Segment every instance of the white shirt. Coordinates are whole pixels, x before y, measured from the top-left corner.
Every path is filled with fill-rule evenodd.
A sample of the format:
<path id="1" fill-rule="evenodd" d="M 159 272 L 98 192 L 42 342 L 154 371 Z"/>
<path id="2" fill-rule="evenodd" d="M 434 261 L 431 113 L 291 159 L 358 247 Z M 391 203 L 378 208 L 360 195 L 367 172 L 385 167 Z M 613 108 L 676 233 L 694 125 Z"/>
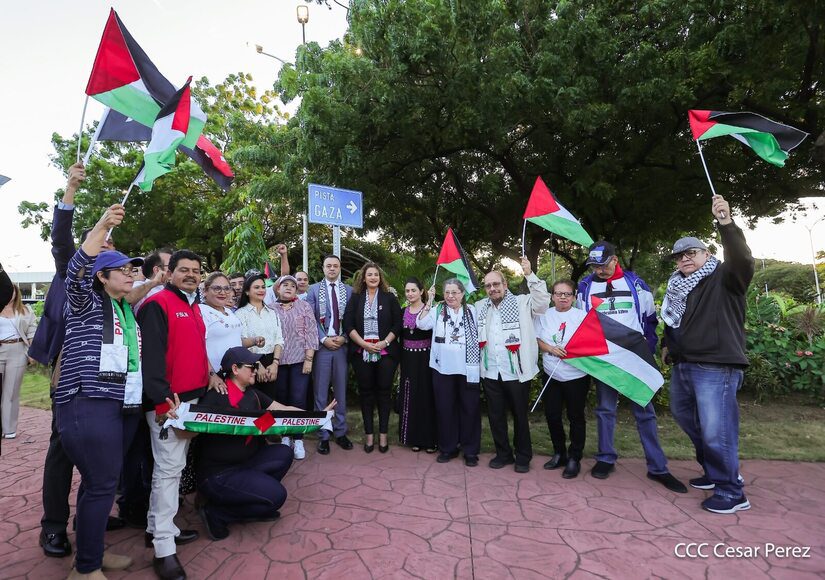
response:
<path id="1" fill-rule="evenodd" d="M 559 312 L 554 308 L 550 308 L 541 316 L 534 318 L 534 322 L 537 338 L 550 346 L 565 347 L 574 333 L 586 316 L 584 311 L 573 307 L 564 312 Z M 542 358 L 544 371 L 554 379 L 561 381 L 568 381 L 583 377 L 587 374 L 550 353 L 542 353 Z"/>
<path id="2" fill-rule="evenodd" d="M 606 282 L 596 278 L 591 282 L 589 297 L 578 296 L 579 304 L 584 304 L 585 300 L 589 301 L 591 297 L 596 296 L 605 300 L 597 308 L 598 312 L 609 316 L 613 319 L 643 334 L 643 332 L 633 295 L 625 277 L 621 277 L 611 282 L 613 290 L 610 296 L 606 296 Z M 652 304 L 652 296 L 647 292 L 638 292 L 641 309 L 645 312 L 655 311 Z"/>
<path id="3" fill-rule="evenodd" d="M 259 313 L 251 303 L 234 312 L 242 324 L 242 338 L 250 338 L 260 336 L 265 337 L 265 345 L 261 347 L 254 346 L 248 349 L 252 352 L 258 354 L 268 354 L 273 353 L 276 345 L 285 345 L 279 318 L 276 312 L 264 305 Z"/>
<path id="4" fill-rule="evenodd" d="M 333 320 L 332 300 L 338 300 L 338 290 L 343 283 L 340 278 L 334 282 L 336 285 L 334 290 L 332 289 L 331 282 L 325 278 L 327 297 L 327 303 L 326 305 L 327 313 L 321 313 L 321 315 L 328 314 L 329 324 L 326 337 L 327 336 L 335 337 L 339 334 L 335 332 Z M 338 304 L 339 316 L 339 328 L 341 333 L 343 333 L 343 319 L 344 313 L 339 300 Z"/>
<path id="5" fill-rule="evenodd" d="M 0 340 L 13 340 L 21 337 L 13 319 L 7 318 L 0 316 Z"/>
<path id="6" fill-rule="evenodd" d="M 496 380 L 501 376 L 501 380 L 506 381 L 520 380 L 515 373 L 511 363 L 510 355 L 504 344 L 501 316 L 499 308 L 495 305 L 491 303 L 489 308 L 490 315 L 487 333 L 488 347 L 488 359 L 486 365 L 486 369 L 483 359 L 481 366 L 481 376 L 485 378 Z"/>
<path id="7" fill-rule="evenodd" d="M 228 349 L 233 347 L 242 346 L 242 323 L 238 317 L 228 309 L 222 312 L 206 304 L 200 304 L 199 307 L 201 311 L 206 328 L 206 343 L 208 358 L 214 371 L 219 371 L 221 360 Z"/>
<path id="8" fill-rule="evenodd" d="M 430 354 L 430 367 L 444 375 L 467 375 L 465 325 L 463 308 L 459 308 L 457 312 L 445 305 L 439 307 L 433 307 L 425 316 L 422 311 L 416 321 L 417 328 L 424 330 L 434 330 Z M 474 320 L 476 316 L 475 310 L 472 305 L 468 305 Z M 443 320 L 443 313 L 446 308 L 448 316 L 447 321 Z M 443 342 L 439 341 L 443 337 Z"/>

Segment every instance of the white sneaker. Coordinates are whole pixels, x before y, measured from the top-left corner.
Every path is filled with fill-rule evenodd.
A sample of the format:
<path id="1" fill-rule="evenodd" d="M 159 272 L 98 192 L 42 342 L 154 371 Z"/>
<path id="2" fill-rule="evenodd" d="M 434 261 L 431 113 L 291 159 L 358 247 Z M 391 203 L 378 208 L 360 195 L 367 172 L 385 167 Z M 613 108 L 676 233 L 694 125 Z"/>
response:
<path id="1" fill-rule="evenodd" d="M 16 432 L 12 432 L 14 433 L 9 433 L 2 436 L 6 439 L 15 439 L 16 437 Z"/>
<path id="2" fill-rule="evenodd" d="M 291 447 L 292 442 L 291 441 L 290 437 L 282 437 L 281 442 L 281 444 Z"/>
<path id="3" fill-rule="evenodd" d="M 300 460 L 305 458 L 306 454 L 303 443 L 303 440 L 295 440 L 294 443 L 293 450 L 294 454 L 294 458 Z"/>

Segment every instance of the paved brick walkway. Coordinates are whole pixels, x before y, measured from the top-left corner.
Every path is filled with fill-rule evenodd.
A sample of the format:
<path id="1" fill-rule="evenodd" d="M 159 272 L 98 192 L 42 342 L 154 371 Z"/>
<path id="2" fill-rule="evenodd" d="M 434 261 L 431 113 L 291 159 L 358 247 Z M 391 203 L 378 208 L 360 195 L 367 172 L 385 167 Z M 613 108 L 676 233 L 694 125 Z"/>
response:
<path id="1" fill-rule="evenodd" d="M 794 580 L 825 577 L 825 464 L 749 461 L 742 465 L 752 510 L 728 517 L 704 512 L 698 506 L 707 493 L 692 489 L 687 495 L 674 494 L 646 479 L 643 460 L 622 460 L 607 482 L 585 475 L 569 482 L 540 468 L 546 457 L 535 457 L 531 473 L 519 476 L 509 469 L 494 471 L 486 467 L 487 455 L 478 468 L 465 468 L 459 460 L 441 466 L 432 456 L 395 447 L 386 455 L 341 450 L 334 445 L 330 457 L 317 457 L 311 441 L 307 459 L 296 463 L 285 481 L 290 494 L 279 521 L 233 526 L 230 538 L 214 544 L 205 538 L 181 548 L 179 554 L 191 579 L 242 577 L 246 579 L 339 578 L 492 578 L 715 578 L 786 578 Z M 23 408 L 18 439 L 4 442 L 0 468 L 0 578 L 61 579 L 69 573 L 70 559 L 45 559 L 38 545 L 42 465 L 48 438 L 49 413 Z M 128 571 L 106 574 L 111 578 L 153 578 L 150 549 L 144 549 L 141 530 L 126 529 L 106 534 L 113 551 L 131 555 L 136 561 Z M 680 542 L 707 542 L 710 558 L 678 559 L 673 551 Z M 759 555 L 752 558 L 714 558 L 714 544 L 735 547 L 759 547 Z M 808 559 L 764 554 L 767 544 L 811 547 Z M 181 527 L 202 528 L 188 501 L 177 520 Z M 672 472 L 685 481 L 697 473 L 692 462 L 672 462 Z M 592 460 L 584 461 L 585 471 L 592 466 Z"/>

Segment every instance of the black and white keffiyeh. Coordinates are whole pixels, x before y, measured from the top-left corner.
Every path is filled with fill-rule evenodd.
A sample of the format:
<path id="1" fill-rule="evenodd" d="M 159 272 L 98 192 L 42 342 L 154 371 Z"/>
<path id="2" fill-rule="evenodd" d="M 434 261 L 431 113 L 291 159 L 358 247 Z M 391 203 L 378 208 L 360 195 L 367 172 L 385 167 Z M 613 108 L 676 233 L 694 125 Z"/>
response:
<path id="1" fill-rule="evenodd" d="M 367 291 L 364 297 L 364 309 L 363 313 L 364 319 L 364 332 L 363 337 L 365 341 L 374 342 L 379 339 L 378 318 L 378 292 L 376 292 L 371 301 Z M 364 349 L 363 354 L 363 360 L 366 362 L 374 362 L 380 359 L 380 354 L 375 353 L 371 353 Z"/>
<path id="2" fill-rule="evenodd" d="M 672 274 L 668 281 L 666 293 L 662 303 L 661 316 L 665 324 L 674 329 L 679 327 L 686 308 L 686 301 L 689 294 L 698 284 L 702 280 L 714 272 L 720 262 L 715 256 L 710 255 L 703 266 L 688 276 L 682 275 L 678 270 Z"/>
<path id="3" fill-rule="evenodd" d="M 480 382 L 480 365 L 481 357 L 478 336 L 478 329 L 471 310 L 467 305 L 462 305 L 462 317 L 459 324 L 463 327 L 465 343 L 466 382 L 476 384 Z M 445 304 L 439 304 L 436 314 L 436 320 L 441 319 L 442 325 L 436 324 L 434 330 L 434 338 L 446 339 L 448 322 L 454 324 L 450 310 Z"/>

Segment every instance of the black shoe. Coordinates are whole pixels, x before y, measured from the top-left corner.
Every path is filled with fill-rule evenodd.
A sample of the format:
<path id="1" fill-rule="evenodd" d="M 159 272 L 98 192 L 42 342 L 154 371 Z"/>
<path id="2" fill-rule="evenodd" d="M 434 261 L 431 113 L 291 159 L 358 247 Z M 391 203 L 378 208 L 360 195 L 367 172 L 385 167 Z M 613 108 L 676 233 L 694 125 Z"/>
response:
<path id="1" fill-rule="evenodd" d="M 567 463 L 567 459 L 564 455 L 556 453 L 543 465 L 543 469 L 552 470 L 560 468 Z"/>
<path id="2" fill-rule="evenodd" d="M 176 554 L 161 558 L 153 557 L 153 569 L 160 580 L 186 580 L 187 576 Z"/>
<path id="3" fill-rule="evenodd" d="M 387 445 L 383 446 L 379 445 L 379 452 L 382 453 L 387 453 L 389 450 L 389 445 Z"/>
<path id="4" fill-rule="evenodd" d="M 680 481 L 668 472 L 663 474 L 653 474 L 648 472 L 647 477 L 652 480 L 660 483 L 667 488 L 667 489 L 676 493 L 687 493 L 687 487 Z"/>
<path id="5" fill-rule="evenodd" d="M 595 478 L 600 479 L 606 479 L 610 476 L 608 475 L 616 469 L 614 464 L 601 461 L 597 461 L 591 471 L 591 475 Z"/>
<path id="6" fill-rule="evenodd" d="M 216 541 L 224 539 L 230 535 L 228 526 L 222 521 L 209 512 L 208 506 L 203 506 L 198 512 L 206 529 L 207 533 L 211 540 Z"/>
<path id="7" fill-rule="evenodd" d="M 375 447 L 374 443 L 367 445 L 366 442 L 363 446 L 365 453 L 371 453 L 373 452 Z"/>
<path id="8" fill-rule="evenodd" d="M 529 471 L 529 464 L 516 464 L 514 467 L 514 471 L 521 474 L 530 472 Z"/>
<path id="9" fill-rule="evenodd" d="M 457 457 L 459 452 L 456 450 L 452 452 L 440 452 L 436 460 L 439 463 L 447 463 L 452 459 Z"/>
<path id="10" fill-rule="evenodd" d="M 40 534 L 39 542 L 44 552 L 45 556 L 59 558 L 65 557 L 71 555 L 72 551 L 72 547 L 65 532 L 61 533 L 47 533 L 44 529 Z"/>
<path id="11" fill-rule="evenodd" d="M 321 440 L 318 445 L 318 446 L 317 450 L 319 454 L 324 455 L 328 455 L 330 452 L 330 448 L 329 441 L 327 440 Z"/>
<path id="12" fill-rule="evenodd" d="M 479 460 L 477 456 L 465 456 L 464 459 L 465 466 L 470 467 L 474 467 L 478 466 Z"/>
<path id="13" fill-rule="evenodd" d="M 175 545 L 184 545 L 196 541 L 199 537 L 199 533 L 195 530 L 180 530 L 180 533 L 175 538 Z M 154 536 L 146 531 L 144 538 L 146 548 L 152 548 Z"/>
<path id="14" fill-rule="evenodd" d="M 341 448 L 345 450 L 349 450 L 353 449 L 353 445 L 346 435 L 339 436 L 341 437 L 336 437 L 335 441 Z"/>
<path id="15" fill-rule="evenodd" d="M 571 479 L 576 477 L 580 472 L 580 461 L 576 459 L 570 458 L 567 463 L 561 476 L 566 479 Z"/>
<path id="16" fill-rule="evenodd" d="M 489 463 L 489 467 L 495 469 L 500 469 L 508 465 L 516 463 L 513 457 L 506 458 L 502 458 L 498 456 L 496 456 L 491 459 Z"/>

